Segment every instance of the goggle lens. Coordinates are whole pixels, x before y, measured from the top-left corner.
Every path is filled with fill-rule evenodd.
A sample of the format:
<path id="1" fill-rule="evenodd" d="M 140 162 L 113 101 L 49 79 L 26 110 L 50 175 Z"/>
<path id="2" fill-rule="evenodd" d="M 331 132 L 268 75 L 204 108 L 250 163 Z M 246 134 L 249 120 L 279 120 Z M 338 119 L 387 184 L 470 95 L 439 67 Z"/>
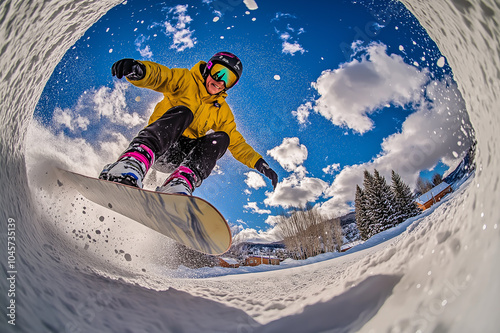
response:
<path id="1" fill-rule="evenodd" d="M 221 64 L 216 63 L 211 66 L 210 71 L 210 76 L 216 81 L 220 81 L 224 82 L 226 89 L 228 89 L 235 85 L 238 80 L 238 79 L 237 75 L 228 68 Z"/>

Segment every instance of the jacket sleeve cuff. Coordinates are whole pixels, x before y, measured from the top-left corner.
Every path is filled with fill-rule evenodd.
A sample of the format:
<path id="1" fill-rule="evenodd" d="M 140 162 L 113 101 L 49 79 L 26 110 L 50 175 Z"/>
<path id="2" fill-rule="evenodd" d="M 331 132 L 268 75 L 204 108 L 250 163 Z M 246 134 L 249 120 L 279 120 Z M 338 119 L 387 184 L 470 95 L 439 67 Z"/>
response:
<path id="1" fill-rule="evenodd" d="M 126 78 L 128 82 L 138 87 L 145 87 L 147 86 L 148 78 L 152 72 L 152 68 L 150 62 L 146 61 L 143 61 L 135 60 L 145 66 L 145 77 L 139 80 L 131 80 L 128 78 Z"/>
<path id="2" fill-rule="evenodd" d="M 253 165 L 253 169 L 256 169 L 256 165 L 259 160 L 263 158 L 262 157 L 261 155 L 257 153 L 251 161 L 250 165 Z"/>

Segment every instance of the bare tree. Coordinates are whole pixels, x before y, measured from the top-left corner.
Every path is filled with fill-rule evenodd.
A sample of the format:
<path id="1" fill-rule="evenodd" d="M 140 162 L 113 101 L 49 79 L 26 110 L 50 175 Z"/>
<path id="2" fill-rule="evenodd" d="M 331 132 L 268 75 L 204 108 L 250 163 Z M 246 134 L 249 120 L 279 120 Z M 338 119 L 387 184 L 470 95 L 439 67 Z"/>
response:
<path id="1" fill-rule="evenodd" d="M 432 189 L 433 187 L 432 183 L 426 179 L 419 177 L 417 180 L 416 187 L 415 192 L 416 190 L 417 195 L 420 195 L 425 193 Z"/>
<path id="2" fill-rule="evenodd" d="M 443 182 L 443 179 L 441 174 L 437 173 L 435 173 L 432 177 L 432 183 L 435 187 L 436 186 Z"/>
<path id="3" fill-rule="evenodd" d="M 332 220 L 332 232 L 333 238 L 332 236 L 335 251 L 340 252 L 343 244 L 343 230 L 341 226 L 341 223 L 340 218 L 336 218 Z"/>
<path id="4" fill-rule="evenodd" d="M 342 244 L 343 237 L 339 219 L 329 220 L 322 216 L 317 209 L 310 207 L 293 211 L 290 215 L 282 214 L 281 215 L 277 225 L 278 229 L 282 236 L 286 247 L 295 259 L 305 259 L 308 257 L 315 256 L 324 252 L 339 251 Z"/>

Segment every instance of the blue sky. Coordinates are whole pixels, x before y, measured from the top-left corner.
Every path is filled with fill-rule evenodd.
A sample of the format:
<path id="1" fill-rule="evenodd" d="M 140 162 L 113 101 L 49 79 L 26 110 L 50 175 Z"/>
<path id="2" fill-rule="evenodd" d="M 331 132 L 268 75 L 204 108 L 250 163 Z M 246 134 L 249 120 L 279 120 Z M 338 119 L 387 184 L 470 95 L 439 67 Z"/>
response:
<path id="1" fill-rule="evenodd" d="M 243 1 L 235 0 L 159 1 L 129 0 L 111 10 L 90 28 L 62 59 L 45 88 L 35 112 L 36 129 L 50 134 L 57 145 L 74 164 L 76 170 L 96 177 L 104 164 L 114 161 L 130 140 L 145 124 L 154 106 L 162 96 L 111 77 L 110 68 L 114 62 L 125 57 L 154 61 L 170 67 L 190 68 L 200 60 L 208 60 L 216 51 L 231 51 L 242 59 L 244 70 L 242 79 L 229 93 L 227 101 L 233 111 L 240 131 L 251 145 L 263 156 L 280 177 L 278 188 L 273 192 L 269 181 L 238 162 L 228 152 L 219 162 L 214 172 L 195 193 L 214 204 L 243 239 L 270 241 L 276 239 L 273 218 L 281 211 L 311 203 L 330 216 L 343 215 L 351 210 L 356 184 L 362 184 L 363 170 L 376 168 L 388 178 L 393 168 L 412 186 L 419 174 L 429 176 L 436 172 L 443 173 L 455 164 L 470 144 L 473 134 L 464 105 L 447 63 L 432 40 L 401 4 L 391 1 L 320 1 L 307 3 L 296 1 Z"/>

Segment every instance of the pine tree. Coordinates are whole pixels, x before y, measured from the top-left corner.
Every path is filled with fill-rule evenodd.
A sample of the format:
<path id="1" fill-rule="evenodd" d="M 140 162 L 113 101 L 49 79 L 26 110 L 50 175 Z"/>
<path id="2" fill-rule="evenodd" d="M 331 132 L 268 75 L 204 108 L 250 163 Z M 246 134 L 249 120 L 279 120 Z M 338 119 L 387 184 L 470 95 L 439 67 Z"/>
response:
<path id="1" fill-rule="evenodd" d="M 376 202 L 375 207 L 376 214 L 380 222 L 381 226 L 378 232 L 386 230 L 395 226 L 394 215 L 395 217 L 394 202 L 394 197 L 390 187 L 387 183 L 385 177 L 381 176 L 379 172 L 375 168 L 374 175 L 375 185 L 378 193 Z"/>
<path id="2" fill-rule="evenodd" d="M 392 181 L 391 188 L 393 192 L 395 200 L 394 201 L 394 206 L 395 214 L 394 219 L 396 224 L 399 224 L 404 221 L 404 203 L 402 199 L 404 195 L 404 188 L 405 184 L 402 181 L 400 176 L 392 169 L 391 179 Z"/>
<path id="3" fill-rule="evenodd" d="M 382 231 L 382 221 L 383 217 L 381 203 L 381 194 L 375 178 L 376 177 L 372 176 L 371 181 L 369 187 L 365 187 L 365 192 L 367 196 L 368 215 L 371 222 L 370 227 L 370 237 Z"/>
<path id="4" fill-rule="evenodd" d="M 365 219 L 365 234 L 367 239 L 376 234 L 378 229 L 380 228 L 378 217 L 375 213 L 374 210 L 377 195 L 376 190 L 375 181 L 373 175 L 369 171 L 365 170 L 364 173 L 364 183 L 363 181 L 364 189 L 364 200 L 363 200 Z"/>
<path id="5" fill-rule="evenodd" d="M 369 222 L 367 218 L 366 211 L 367 207 L 366 209 L 365 195 L 362 189 L 357 184 L 356 188 L 355 203 L 355 214 L 357 227 L 359 231 L 360 236 L 364 241 L 370 237 L 369 232 Z"/>
<path id="6" fill-rule="evenodd" d="M 368 222 L 368 238 L 380 232 L 392 227 L 394 224 L 392 220 L 393 213 L 392 202 L 393 200 L 391 191 L 384 177 L 381 176 L 377 170 L 374 170 L 374 175 L 372 175 L 367 171 L 365 171 L 364 187 L 365 205 L 366 219 Z"/>
<path id="7" fill-rule="evenodd" d="M 403 182 L 401 178 L 396 172 L 392 171 L 392 182 L 391 186 L 388 185 L 385 178 L 375 169 L 373 175 L 365 169 L 364 174 L 363 189 L 357 184 L 356 191 L 355 202 L 356 222 L 361 238 L 365 240 L 378 233 L 393 227 L 408 219 L 421 213 L 421 211 L 414 200 L 409 186 Z"/>
<path id="8" fill-rule="evenodd" d="M 391 188 L 394 195 L 394 206 L 396 214 L 395 217 L 395 225 L 399 224 L 403 222 L 407 219 L 417 215 L 421 213 L 421 211 L 418 207 L 414 200 L 409 186 L 403 182 L 400 176 L 393 170 L 392 173 L 392 184 Z"/>

